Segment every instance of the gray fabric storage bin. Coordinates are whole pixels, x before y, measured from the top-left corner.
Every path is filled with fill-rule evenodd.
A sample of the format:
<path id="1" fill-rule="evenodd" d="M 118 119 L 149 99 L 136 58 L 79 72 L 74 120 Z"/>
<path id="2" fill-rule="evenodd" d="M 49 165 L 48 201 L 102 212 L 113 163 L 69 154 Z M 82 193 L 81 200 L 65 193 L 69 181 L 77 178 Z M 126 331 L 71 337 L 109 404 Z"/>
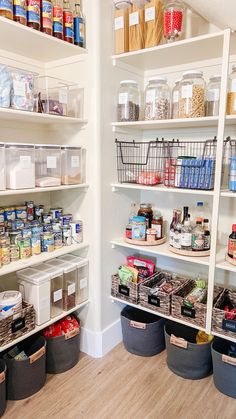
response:
<path id="1" fill-rule="evenodd" d="M 46 342 L 43 336 L 38 337 L 30 338 L 23 342 L 17 345 L 20 349 L 25 351 L 27 355 L 27 359 L 21 361 L 17 361 L 14 359 L 9 358 L 7 354 L 3 355 L 7 365 L 7 400 L 20 400 L 31 396 L 40 390 L 44 386 L 46 379 Z"/>
<path id="2" fill-rule="evenodd" d="M 186 379 L 190 379 L 194 380 L 201 379 L 211 374 L 212 370 L 211 343 L 201 344 L 196 344 L 196 336 L 198 332 L 197 330 L 174 322 L 168 321 L 165 326 L 165 333 L 167 356 L 167 365 L 172 372 Z M 184 348 L 177 346 L 170 342 L 172 333 L 176 337 L 184 339 L 188 343 L 184 342 L 188 348 Z"/>
<path id="3" fill-rule="evenodd" d="M 164 328 L 165 320 L 157 316 L 132 307 L 126 306 L 121 313 L 121 321 L 123 340 L 124 345 L 127 350 L 128 351 L 136 355 L 145 356 L 153 356 L 159 353 L 165 349 Z"/>
<path id="4" fill-rule="evenodd" d="M 236 398 L 236 360 L 235 358 L 231 359 L 227 355 L 229 347 L 231 343 L 220 338 L 216 338 L 212 344 L 213 373 L 214 384 L 218 390 L 224 394 L 233 398 Z M 234 362 L 235 364 L 230 364 Z"/>
<path id="5" fill-rule="evenodd" d="M 6 364 L 1 358 L 0 361 L 0 415 L 1 417 L 4 413 L 6 408 L 6 371 L 7 369 Z"/>
<path id="6" fill-rule="evenodd" d="M 50 338 L 46 338 L 47 343 L 46 362 L 46 369 L 47 373 L 51 374 L 55 374 L 62 373 L 72 368 L 77 364 L 79 360 L 80 346 L 80 334 L 71 337 L 67 339 L 65 336 L 62 336 Z"/>

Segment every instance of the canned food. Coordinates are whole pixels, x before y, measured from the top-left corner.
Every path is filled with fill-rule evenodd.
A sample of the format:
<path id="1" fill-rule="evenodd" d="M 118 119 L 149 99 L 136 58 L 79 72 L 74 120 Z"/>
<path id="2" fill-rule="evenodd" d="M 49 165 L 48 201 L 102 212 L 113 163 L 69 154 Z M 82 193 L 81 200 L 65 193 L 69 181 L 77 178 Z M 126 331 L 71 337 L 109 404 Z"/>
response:
<path id="1" fill-rule="evenodd" d="M 10 261 L 10 246 L 7 242 L 6 244 L 1 244 L 1 263 L 2 265 L 6 265 L 10 263 L 11 259 Z"/>
<path id="2" fill-rule="evenodd" d="M 45 252 L 50 252 L 54 251 L 54 233 L 48 232 L 44 232 L 42 238 L 42 251 Z"/>
<path id="3" fill-rule="evenodd" d="M 27 201 L 25 202 L 27 214 L 27 220 L 29 221 L 33 221 L 34 219 L 34 202 L 32 201 Z"/>
<path id="4" fill-rule="evenodd" d="M 35 219 L 41 222 L 43 221 L 44 205 L 38 205 L 34 207 L 34 211 Z"/>
<path id="5" fill-rule="evenodd" d="M 83 234 L 82 229 L 83 229 L 82 225 L 82 221 L 80 220 L 76 221 L 73 221 L 69 224 L 71 224 L 71 231 L 72 239 L 72 243 L 77 244 L 82 243 L 83 239 Z"/>
<path id="6" fill-rule="evenodd" d="M 4 214 L 4 220 L 7 221 L 14 221 L 16 219 L 16 215 L 15 208 L 13 207 L 7 207 L 6 209 L 5 207 Z"/>
<path id="7" fill-rule="evenodd" d="M 55 219 L 59 219 L 63 212 L 63 209 L 61 208 L 51 208 L 50 211 L 51 215 L 52 213 L 52 218 Z"/>
<path id="8" fill-rule="evenodd" d="M 43 231 L 43 226 L 39 224 L 37 225 L 32 225 L 31 228 L 32 236 L 36 235 L 40 235 Z"/>
<path id="9" fill-rule="evenodd" d="M 19 260 L 20 256 L 19 250 L 19 246 L 16 244 L 11 244 L 10 247 L 10 261 L 13 262 Z"/>
<path id="10" fill-rule="evenodd" d="M 24 238 L 28 238 L 30 239 L 32 235 L 32 232 L 30 227 L 24 227 L 24 229 L 23 227 L 21 231 L 22 233 L 22 237 Z"/>
<path id="11" fill-rule="evenodd" d="M 18 240 L 19 251 L 20 259 L 26 259 L 30 257 L 31 255 L 31 246 L 30 239 L 28 238 L 23 238 Z"/>
<path id="12" fill-rule="evenodd" d="M 71 227 L 69 226 L 63 226 L 62 229 L 62 237 L 63 245 L 66 246 L 70 246 L 72 243 L 71 231 Z"/>
<path id="13" fill-rule="evenodd" d="M 0 225 L 4 223 L 5 219 L 4 215 L 5 211 L 4 208 L 0 208 Z"/>
<path id="14" fill-rule="evenodd" d="M 54 244 L 55 250 L 61 248 L 63 246 L 62 235 L 62 231 L 55 231 L 54 234 Z"/>
<path id="15" fill-rule="evenodd" d="M 61 224 L 59 219 L 57 220 L 53 220 L 52 225 L 53 232 L 54 231 L 61 231 Z"/>
<path id="16" fill-rule="evenodd" d="M 65 215 L 61 215 L 60 220 L 62 225 L 69 225 L 71 223 L 72 219 L 72 214 L 63 214 Z"/>
<path id="17" fill-rule="evenodd" d="M 53 230 L 52 224 L 43 224 L 43 232 L 52 232 Z"/>
<path id="18" fill-rule="evenodd" d="M 51 213 L 47 213 L 43 214 L 43 223 L 46 224 L 50 224 L 52 222 L 53 218 Z"/>
<path id="19" fill-rule="evenodd" d="M 141 216 L 134 216 L 132 219 L 132 239 L 135 240 L 145 241 L 146 235 L 146 218 Z"/>
<path id="20" fill-rule="evenodd" d="M 26 220 L 27 218 L 27 211 L 26 206 L 19 206 L 15 208 L 16 215 L 16 219 L 19 220 Z"/>
<path id="21" fill-rule="evenodd" d="M 18 239 L 22 238 L 22 236 L 21 231 L 17 230 L 12 230 L 14 231 L 9 231 L 10 244 L 13 245 L 17 245 L 17 243 Z"/>
<path id="22" fill-rule="evenodd" d="M 14 230 L 19 230 L 24 227 L 24 221 L 22 220 L 14 220 L 16 221 L 12 221 L 11 224 L 11 228 Z"/>
<path id="23" fill-rule="evenodd" d="M 31 238 L 31 251 L 33 257 L 33 255 L 37 255 L 41 254 L 41 242 L 40 235 L 33 235 Z"/>

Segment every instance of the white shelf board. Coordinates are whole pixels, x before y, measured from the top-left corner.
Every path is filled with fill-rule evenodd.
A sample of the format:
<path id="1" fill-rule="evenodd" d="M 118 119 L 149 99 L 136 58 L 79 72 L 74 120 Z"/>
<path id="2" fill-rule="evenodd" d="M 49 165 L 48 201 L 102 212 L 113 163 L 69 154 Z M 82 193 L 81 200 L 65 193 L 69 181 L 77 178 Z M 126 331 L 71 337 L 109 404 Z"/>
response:
<path id="1" fill-rule="evenodd" d="M 221 246 L 217 248 L 216 263 L 216 268 L 232 272 L 236 272 L 236 265 L 233 265 L 226 261 L 225 258 L 227 251 L 227 247 L 225 246 Z"/>
<path id="2" fill-rule="evenodd" d="M 211 34 L 207 34 L 167 44 L 165 44 L 155 47 L 112 56 L 113 65 L 126 64 L 142 71 L 153 70 L 160 68 L 196 62 L 199 61 L 208 60 L 222 57 L 223 43 L 223 39 L 224 31 L 219 31 Z M 235 50 L 235 46 L 232 41 L 232 54 Z"/>
<path id="3" fill-rule="evenodd" d="M 86 53 L 86 49 L 77 46 L 48 35 L 0 16 L 0 31 L 1 35 L 0 40 L 0 49 L 36 60 L 39 60 L 44 63 L 47 63 L 61 59 L 77 56 Z"/>
<path id="4" fill-rule="evenodd" d="M 236 335 L 235 338 L 221 334 L 217 332 L 213 331 L 211 331 L 212 336 L 213 335 L 229 341 L 234 342 L 236 343 Z"/>
<path id="5" fill-rule="evenodd" d="M 35 334 L 49 326 L 53 324 L 57 321 L 70 314 L 84 307 L 89 304 L 89 300 L 86 300 L 86 301 L 82 303 L 77 305 L 73 308 L 67 311 L 64 311 L 59 315 L 53 318 L 39 326 L 36 326 L 34 329 L 11 342 L 7 344 L 0 347 L 0 352 L 2 352 L 16 344 Z"/>
<path id="6" fill-rule="evenodd" d="M 17 271 L 22 269 L 42 263 L 54 258 L 56 258 L 66 254 L 85 249 L 89 246 L 88 243 L 84 242 L 85 243 L 77 244 L 73 244 L 70 246 L 65 246 L 60 249 L 54 251 L 49 253 L 44 252 L 39 255 L 36 255 L 31 257 L 27 259 L 23 259 L 16 262 L 12 262 L 9 264 L 1 267 L 0 270 L 0 276 L 6 275 Z"/>
<path id="7" fill-rule="evenodd" d="M 142 246 L 130 244 L 125 242 L 123 238 L 119 238 L 117 239 L 111 240 L 110 244 L 111 242 L 112 247 L 121 247 L 130 249 L 138 251 L 144 253 L 163 256 L 170 258 L 188 262 L 202 265 L 209 266 L 209 257 L 207 256 L 194 257 L 188 256 L 179 255 L 171 252 L 169 249 L 169 243 L 167 242 L 161 245 L 155 246 Z"/>
<path id="8" fill-rule="evenodd" d="M 212 196 L 214 195 L 214 191 L 210 190 L 211 191 L 206 191 L 190 189 L 170 188 L 160 185 L 162 186 L 148 186 L 136 184 L 122 183 L 113 183 L 111 184 L 112 190 L 113 192 L 117 192 L 116 191 L 121 189 L 146 191 L 150 191 L 158 193 L 158 192 L 171 193 L 190 194 L 195 195 L 208 196 Z"/>
<path id="9" fill-rule="evenodd" d="M 142 121 L 120 122 L 112 122 L 111 124 L 114 132 L 118 127 L 118 129 L 122 128 L 127 129 L 138 130 L 136 129 L 143 130 L 150 130 L 165 129 L 188 128 L 213 127 L 217 127 L 218 123 L 218 117 L 202 117 L 200 118 L 194 118 L 172 119 L 160 120 Z M 235 122 L 236 124 L 236 118 L 234 118 Z M 232 124 L 232 118 L 231 121 Z"/>
<path id="10" fill-rule="evenodd" d="M 236 198 L 236 192 L 232 192 L 228 190 L 222 190 L 220 194 L 221 196 L 221 197 Z"/>
<path id="11" fill-rule="evenodd" d="M 7 196 L 22 195 L 34 193 L 50 192 L 57 191 L 63 191 L 75 189 L 86 189 L 90 186 L 89 185 L 84 183 L 85 184 L 67 185 L 62 185 L 54 187 L 40 188 L 38 187 L 30 189 L 25 189 L 13 190 L 7 189 L 9 190 L 0 191 L 0 196 Z"/>
<path id="12" fill-rule="evenodd" d="M 111 296 L 111 300 L 114 301 L 133 307 L 134 307 L 141 310 L 158 316 L 175 322 L 194 328 L 198 330 L 201 330 L 206 331 L 206 329 L 199 326 L 197 326 L 187 321 L 188 320 L 185 321 L 181 319 L 175 318 L 171 316 L 165 315 L 163 314 L 147 308 L 146 307 L 142 307 L 140 304 L 136 304 Z"/>
<path id="13" fill-rule="evenodd" d="M 87 124 L 87 120 L 82 119 L 78 118 L 62 116 L 57 115 L 45 114 L 39 113 L 13 109 L 9 108 L 0 108 L 0 120 L 29 123 L 49 125 L 69 125 L 73 124 L 78 125 L 82 125 Z"/>

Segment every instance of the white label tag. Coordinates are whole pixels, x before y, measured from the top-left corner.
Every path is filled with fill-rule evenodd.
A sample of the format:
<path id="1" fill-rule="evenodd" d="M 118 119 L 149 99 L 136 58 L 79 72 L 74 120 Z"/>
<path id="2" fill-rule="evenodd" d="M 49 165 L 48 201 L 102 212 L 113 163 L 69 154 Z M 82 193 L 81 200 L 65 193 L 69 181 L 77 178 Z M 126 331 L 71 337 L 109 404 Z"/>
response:
<path id="1" fill-rule="evenodd" d="M 87 278 L 84 278 L 80 280 L 80 289 L 82 289 L 87 288 L 88 282 Z"/>
<path id="2" fill-rule="evenodd" d="M 120 93 L 119 96 L 119 103 L 120 105 L 124 105 L 127 104 L 128 100 L 128 93 Z"/>
<path id="3" fill-rule="evenodd" d="M 233 79 L 231 82 L 231 92 L 236 92 L 236 79 Z"/>
<path id="4" fill-rule="evenodd" d="M 207 101 L 218 101 L 220 96 L 220 92 L 219 89 L 210 89 L 209 91 L 208 89 L 207 96 Z"/>
<path id="5" fill-rule="evenodd" d="M 59 102 L 63 104 L 67 104 L 68 100 L 67 90 L 65 89 L 60 89 L 59 94 Z"/>
<path id="6" fill-rule="evenodd" d="M 146 95 L 146 103 L 155 103 L 155 98 L 156 94 L 155 89 L 149 89 L 151 90 L 147 90 Z"/>
<path id="7" fill-rule="evenodd" d="M 50 169 L 56 169 L 57 165 L 57 160 L 56 156 L 47 156 L 47 168 Z"/>
<path id="8" fill-rule="evenodd" d="M 133 12 L 135 13 L 131 13 L 129 16 L 129 25 L 130 27 L 135 25 L 139 24 L 139 12 Z"/>
<path id="9" fill-rule="evenodd" d="M 56 291 L 53 293 L 53 302 L 56 302 L 62 299 L 62 289 L 60 289 Z"/>
<path id="10" fill-rule="evenodd" d="M 151 21 L 155 20 L 155 7 L 149 7 L 151 8 L 146 8 L 145 11 L 145 22 Z"/>
<path id="11" fill-rule="evenodd" d="M 29 156 L 20 156 L 20 163 L 21 169 L 29 169 L 31 165 L 31 157 Z"/>
<path id="12" fill-rule="evenodd" d="M 173 103 L 178 103 L 179 101 L 179 92 L 178 91 L 174 91 L 173 96 Z"/>
<path id="13" fill-rule="evenodd" d="M 122 16 L 115 18 L 115 31 L 118 30 L 123 29 L 124 27 L 124 17 Z"/>
<path id="14" fill-rule="evenodd" d="M 75 293 L 76 287 L 75 288 L 75 283 L 71 283 L 73 284 L 68 285 L 67 289 L 68 293 L 68 296 L 74 293 Z"/>
<path id="15" fill-rule="evenodd" d="M 184 99 L 191 98 L 192 96 L 192 85 L 185 85 L 187 86 L 183 86 L 182 89 L 182 98 Z"/>
<path id="16" fill-rule="evenodd" d="M 17 80 L 13 81 L 14 95 L 17 96 L 25 96 L 26 92 L 26 83 L 21 81 L 15 81 Z"/>
<path id="17" fill-rule="evenodd" d="M 80 160 L 79 156 L 71 156 L 71 167 L 74 168 L 79 168 L 80 166 Z"/>

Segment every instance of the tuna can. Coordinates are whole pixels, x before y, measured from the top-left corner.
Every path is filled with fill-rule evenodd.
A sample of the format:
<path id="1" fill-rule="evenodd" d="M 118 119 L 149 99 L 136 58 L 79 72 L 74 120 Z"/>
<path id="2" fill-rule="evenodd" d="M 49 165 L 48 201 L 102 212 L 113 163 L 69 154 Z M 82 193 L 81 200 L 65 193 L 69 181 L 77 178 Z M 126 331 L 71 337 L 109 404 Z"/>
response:
<path id="1" fill-rule="evenodd" d="M 49 252 L 47 253 L 54 251 L 54 233 L 48 232 L 44 232 L 42 236 L 42 251 L 45 252 Z"/>
<path id="2" fill-rule="evenodd" d="M 62 236 L 62 232 L 61 230 L 59 231 L 54 231 L 54 242 L 55 250 L 58 249 L 60 249 L 63 245 Z"/>
<path id="3" fill-rule="evenodd" d="M 10 260 L 11 262 L 15 262 L 15 261 L 19 260 L 20 256 L 19 251 L 19 246 L 16 244 L 11 244 L 10 247 Z"/>
<path id="4" fill-rule="evenodd" d="M 24 222 L 27 218 L 27 211 L 26 206 L 17 206 L 15 210 L 16 212 L 16 220 L 24 220 Z"/>
<path id="5" fill-rule="evenodd" d="M 43 215 L 43 223 L 46 224 L 51 224 L 51 223 L 53 219 L 52 214 L 50 213 L 46 213 L 44 214 Z"/>
<path id="6" fill-rule="evenodd" d="M 54 219 L 58 219 L 62 216 L 63 210 L 62 208 L 51 208 L 50 211 L 51 215 L 52 213 L 52 218 Z"/>
<path id="7" fill-rule="evenodd" d="M 18 242 L 19 249 L 20 259 L 28 259 L 31 255 L 31 243 L 29 238 L 21 238 L 23 239 L 19 239 Z"/>
<path id="8" fill-rule="evenodd" d="M 66 246 L 70 246 L 72 243 L 71 231 L 71 227 L 69 226 L 63 226 L 62 229 L 62 237 L 63 245 Z"/>
<path id="9" fill-rule="evenodd" d="M 41 241 L 39 233 L 38 235 L 33 235 L 31 238 L 31 248 L 32 256 L 34 255 L 38 255 L 41 254 Z"/>
<path id="10" fill-rule="evenodd" d="M 72 243 L 74 244 L 78 244 L 82 243 L 83 239 L 83 224 L 81 220 L 77 220 L 79 221 L 73 221 L 71 222 L 72 238 Z"/>
<path id="11" fill-rule="evenodd" d="M 6 222 L 10 221 L 14 221 L 16 219 L 16 215 L 15 208 L 13 207 L 7 207 L 6 209 L 5 207 L 4 214 L 4 218 Z"/>
<path id="12" fill-rule="evenodd" d="M 5 215 L 4 217 L 5 212 L 4 208 L 0 208 L 0 224 L 3 224 L 5 220 Z"/>
<path id="13" fill-rule="evenodd" d="M 27 220 L 29 221 L 33 221 L 34 219 L 34 202 L 32 201 L 28 201 L 26 202 L 25 202 L 27 214 Z"/>
<path id="14" fill-rule="evenodd" d="M 72 220 L 72 214 L 65 214 L 61 216 L 60 219 L 61 223 L 63 226 L 66 225 L 70 225 L 70 224 Z"/>

